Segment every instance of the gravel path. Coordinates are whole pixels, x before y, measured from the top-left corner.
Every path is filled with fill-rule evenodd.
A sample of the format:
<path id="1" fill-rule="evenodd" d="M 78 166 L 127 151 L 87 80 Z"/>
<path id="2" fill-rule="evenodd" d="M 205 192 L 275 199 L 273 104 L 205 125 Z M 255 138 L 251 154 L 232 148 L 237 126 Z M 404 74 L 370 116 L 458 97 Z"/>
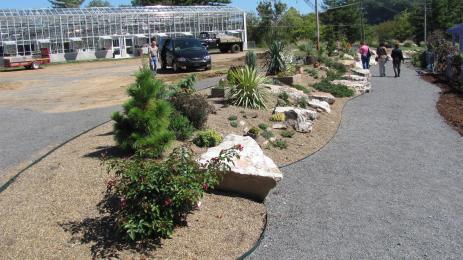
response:
<path id="1" fill-rule="evenodd" d="M 404 68 L 401 79 L 373 77 L 373 93 L 352 100 L 345 108 L 340 129 L 333 141 L 319 152 L 299 163 L 283 169 L 285 178 L 267 199 L 268 215 L 268 226 L 263 241 L 255 252 L 250 256 L 254 259 L 460 259 L 463 251 L 463 139 L 442 120 L 435 107 L 439 89 L 419 79 L 413 70 Z M 388 67 L 388 73 L 392 74 L 392 69 Z"/>
<path id="2" fill-rule="evenodd" d="M 109 107 L 68 113 L 46 113 L 38 112 L 26 109 L 16 109 L 5 107 L 0 107 L 0 176 L 5 173 L 8 169 L 24 161 L 34 161 L 47 152 L 56 146 L 77 135 L 89 129 L 109 120 L 112 113 L 120 108 L 119 106 L 113 106 Z M 210 87 L 216 84 L 220 78 L 211 78 L 197 82 L 196 89 L 202 89 Z"/>

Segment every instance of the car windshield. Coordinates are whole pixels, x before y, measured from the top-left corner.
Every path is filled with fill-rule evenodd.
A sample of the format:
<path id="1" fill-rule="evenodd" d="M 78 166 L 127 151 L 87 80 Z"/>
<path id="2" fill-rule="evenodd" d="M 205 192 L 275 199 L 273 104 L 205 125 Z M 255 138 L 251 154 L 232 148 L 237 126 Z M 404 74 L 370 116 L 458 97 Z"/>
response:
<path id="1" fill-rule="evenodd" d="M 176 51 L 178 51 L 188 49 L 200 48 L 204 48 L 200 41 L 199 41 L 195 39 L 181 39 L 183 40 L 179 40 L 175 41 L 175 47 Z"/>

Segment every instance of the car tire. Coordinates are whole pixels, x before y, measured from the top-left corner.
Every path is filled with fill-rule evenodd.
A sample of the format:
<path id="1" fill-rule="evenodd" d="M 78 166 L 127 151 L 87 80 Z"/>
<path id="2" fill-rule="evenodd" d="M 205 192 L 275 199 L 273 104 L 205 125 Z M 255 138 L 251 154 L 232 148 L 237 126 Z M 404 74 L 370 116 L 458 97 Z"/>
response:
<path id="1" fill-rule="evenodd" d="M 221 49 L 220 47 L 220 52 L 223 53 L 228 53 L 229 49 L 227 48 L 222 47 Z"/>
<path id="2" fill-rule="evenodd" d="M 33 62 L 31 66 L 31 69 L 36 70 L 40 68 L 40 64 L 37 62 Z"/>
<path id="3" fill-rule="evenodd" d="M 179 69 L 176 63 L 174 62 L 172 66 L 173 67 L 173 71 L 177 73 L 178 71 L 179 73 Z"/>
<path id="4" fill-rule="evenodd" d="M 232 53 L 237 53 L 241 51 L 241 47 L 237 44 L 233 44 L 235 45 L 232 45 L 231 50 Z"/>

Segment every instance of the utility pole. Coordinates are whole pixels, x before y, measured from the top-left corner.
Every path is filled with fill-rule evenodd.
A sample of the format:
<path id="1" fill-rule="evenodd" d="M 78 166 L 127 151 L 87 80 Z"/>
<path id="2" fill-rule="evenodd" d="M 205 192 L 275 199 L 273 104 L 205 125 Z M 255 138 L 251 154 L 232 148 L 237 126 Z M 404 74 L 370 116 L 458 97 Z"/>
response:
<path id="1" fill-rule="evenodd" d="M 318 0 L 315 0 L 315 7 L 316 19 L 317 35 L 317 50 L 320 50 L 320 26 L 319 17 L 318 4 Z"/>

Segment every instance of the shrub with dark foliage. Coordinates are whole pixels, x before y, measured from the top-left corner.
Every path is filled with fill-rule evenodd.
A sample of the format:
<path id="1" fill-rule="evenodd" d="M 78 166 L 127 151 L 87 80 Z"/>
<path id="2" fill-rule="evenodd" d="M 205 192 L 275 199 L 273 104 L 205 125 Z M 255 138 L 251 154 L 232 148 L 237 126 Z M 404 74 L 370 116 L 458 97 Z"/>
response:
<path id="1" fill-rule="evenodd" d="M 194 129 L 194 128 L 188 119 L 184 116 L 178 112 L 177 111 L 173 113 L 172 112 L 170 123 L 170 130 L 174 132 L 176 136 L 177 140 L 183 141 L 188 139 L 192 136 Z"/>
<path id="2" fill-rule="evenodd" d="M 213 112 L 213 108 L 208 102 L 206 97 L 202 95 L 198 94 L 181 93 L 177 93 L 174 97 L 171 98 L 171 102 L 175 108 L 190 120 L 194 127 L 198 129 L 202 129 L 206 123 L 209 114 Z"/>

